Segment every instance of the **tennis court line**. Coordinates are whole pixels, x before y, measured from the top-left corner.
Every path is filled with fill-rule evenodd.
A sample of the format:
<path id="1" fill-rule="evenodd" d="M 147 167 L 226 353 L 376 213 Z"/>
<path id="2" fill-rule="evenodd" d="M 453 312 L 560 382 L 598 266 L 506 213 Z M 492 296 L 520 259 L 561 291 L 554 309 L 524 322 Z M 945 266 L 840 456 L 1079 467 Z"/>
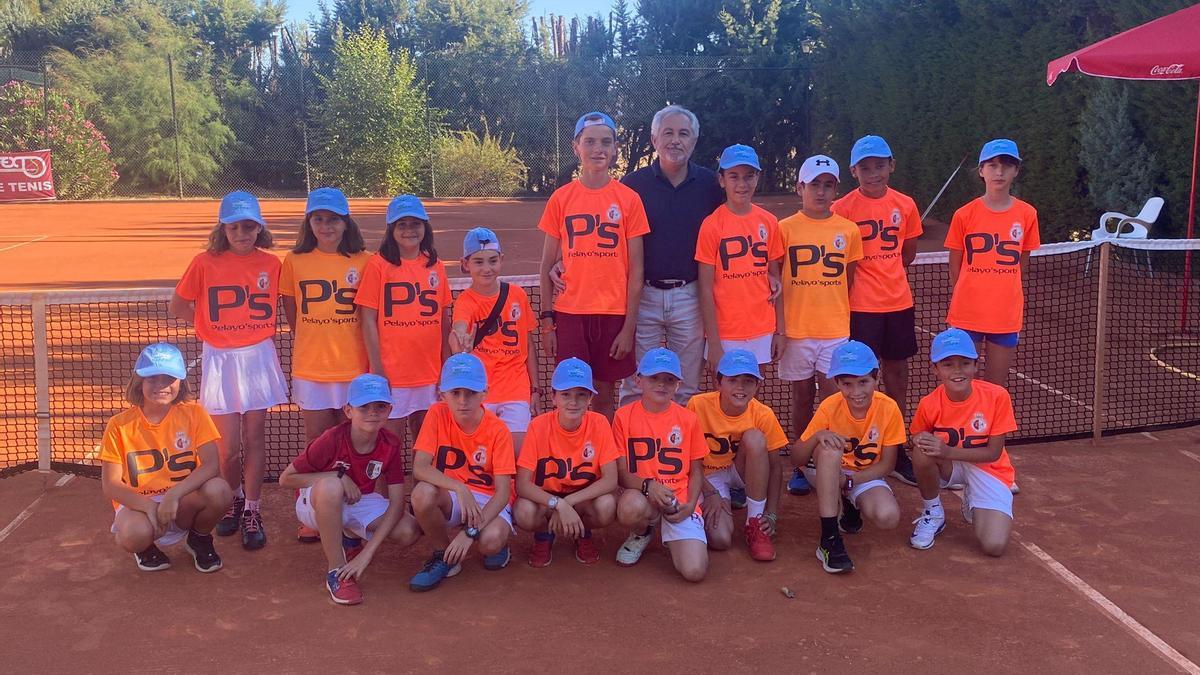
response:
<path id="1" fill-rule="evenodd" d="M 1159 366 L 1171 372 L 1196 381 L 1200 381 L 1200 375 L 1173 366 L 1160 359 L 1157 354 L 1158 350 L 1164 347 L 1175 346 L 1184 346 L 1180 345 L 1168 344 L 1170 345 L 1161 345 L 1153 347 L 1149 350 L 1149 357 Z"/>
<path id="2" fill-rule="evenodd" d="M 7 525 L 0 532 L 0 542 L 2 542 L 26 520 L 31 516 L 33 511 L 47 493 L 45 490 L 36 498 Z M 62 475 L 53 487 L 61 487 L 65 485 L 75 477 L 72 474 Z"/>
<path id="3" fill-rule="evenodd" d="M 1060 563 L 1035 544 L 1022 541 L 1021 545 L 1066 583 L 1086 597 L 1114 620 L 1150 646 L 1163 658 L 1185 672 L 1195 675 L 1200 675 L 1200 667 L 1188 659 L 1106 597 Z"/>
<path id="4" fill-rule="evenodd" d="M 1177 448 L 1181 453 L 1190 458 L 1200 463 L 1200 456 L 1195 453 L 1191 452 L 1187 450 L 1179 449 Z"/>
<path id="5" fill-rule="evenodd" d="M 51 235 L 39 235 L 37 237 L 11 245 L 0 247 L 0 252 L 5 252 L 11 250 L 30 244 L 48 239 Z M 9 239 L 18 238 L 14 235 L 5 235 L 7 236 L 0 237 L 0 239 Z"/>

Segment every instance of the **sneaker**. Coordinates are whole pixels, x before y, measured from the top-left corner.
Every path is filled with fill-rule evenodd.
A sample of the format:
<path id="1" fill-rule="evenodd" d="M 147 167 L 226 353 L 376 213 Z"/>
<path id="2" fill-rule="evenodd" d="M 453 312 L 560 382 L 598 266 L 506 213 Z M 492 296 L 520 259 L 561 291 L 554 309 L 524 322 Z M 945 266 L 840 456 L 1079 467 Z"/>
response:
<path id="1" fill-rule="evenodd" d="M 757 561 L 767 562 L 772 561 L 776 558 L 776 552 L 770 537 L 761 529 L 761 517 L 757 516 L 748 520 L 744 527 L 747 547 L 752 558 Z"/>
<path id="2" fill-rule="evenodd" d="M 208 573 L 220 570 L 223 564 L 221 559 L 215 550 L 214 539 L 211 534 L 206 535 L 198 533 L 193 530 L 188 533 L 185 543 L 185 549 L 192 555 L 195 567 L 199 572 Z"/>
<path id="3" fill-rule="evenodd" d="M 1010 487 L 1011 494 L 1016 495 L 1020 494 L 1021 490 L 1018 484 L 1014 482 Z"/>
<path id="4" fill-rule="evenodd" d="M 844 547 L 844 543 L 840 537 L 822 540 L 816 550 L 816 557 L 821 563 L 824 570 L 829 573 L 834 574 L 853 571 L 854 566 Z"/>
<path id="5" fill-rule="evenodd" d="M 320 540 L 320 536 L 319 531 L 301 524 L 297 531 L 297 538 L 300 543 L 318 543 Z"/>
<path id="6" fill-rule="evenodd" d="M 357 555 L 363 551 L 364 547 L 364 541 L 360 538 L 343 535 L 342 540 L 342 545 L 347 563 L 354 559 Z"/>
<path id="7" fill-rule="evenodd" d="M 461 565 L 451 566 L 442 559 L 443 551 L 435 551 L 423 567 L 410 581 L 410 589 L 415 592 L 423 592 L 435 589 L 445 578 L 453 576 L 461 570 Z"/>
<path id="8" fill-rule="evenodd" d="M 355 578 L 338 579 L 338 569 L 327 572 L 326 587 L 333 601 L 338 604 L 347 605 L 356 605 L 362 603 L 363 597 Z"/>
<path id="9" fill-rule="evenodd" d="M 973 524 L 973 509 L 971 506 L 971 492 L 969 487 L 964 487 L 961 496 L 961 513 L 965 522 L 969 524 Z"/>
<path id="10" fill-rule="evenodd" d="M 510 547 L 506 546 L 495 554 L 489 555 L 484 558 L 484 568 L 490 571 L 496 571 L 507 567 L 511 559 Z"/>
<path id="11" fill-rule="evenodd" d="M 730 487 L 730 498 L 731 508 L 734 510 L 739 510 L 745 508 L 747 499 L 745 487 Z"/>
<path id="12" fill-rule="evenodd" d="M 600 552 L 592 536 L 577 538 L 575 545 L 575 557 L 577 561 L 583 564 L 594 564 L 600 561 Z"/>
<path id="13" fill-rule="evenodd" d="M 237 532 L 240 524 L 239 519 L 240 514 L 244 511 L 245 505 L 245 498 L 235 496 L 232 503 L 227 510 L 222 518 L 218 523 L 215 529 L 216 534 L 220 536 L 230 536 Z"/>
<path id="14" fill-rule="evenodd" d="M 242 512 L 241 523 L 243 549 L 247 550 L 257 550 L 263 548 L 266 543 L 266 536 L 260 511 L 246 510 Z"/>
<path id="15" fill-rule="evenodd" d="M 529 565 L 536 568 L 543 568 L 549 566 L 552 561 L 552 552 L 555 534 L 547 532 L 534 532 L 534 542 L 529 561 Z"/>
<path id="16" fill-rule="evenodd" d="M 857 534 L 863 529 L 863 520 L 860 512 L 847 498 L 842 497 L 842 513 L 838 523 L 838 528 L 840 532 L 848 534 Z"/>
<path id="17" fill-rule="evenodd" d="M 917 486 L 918 484 L 915 475 L 913 466 L 910 460 L 905 456 L 902 462 L 899 458 L 894 469 L 890 474 L 890 476 L 910 486 Z"/>
<path id="18" fill-rule="evenodd" d="M 646 534 L 636 533 L 631 533 L 617 552 L 616 556 L 616 560 L 619 565 L 627 567 L 634 565 L 639 561 L 650 542 L 653 537 L 652 530 Z"/>
<path id="19" fill-rule="evenodd" d="M 792 476 L 788 481 L 787 488 L 790 494 L 802 496 L 810 493 L 812 488 L 809 482 L 800 468 L 794 468 Z"/>
<path id="20" fill-rule="evenodd" d="M 910 545 L 914 548 L 924 550 L 933 547 L 935 537 L 945 529 L 945 516 L 936 517 L 926 510 L 922 515 L 913 521 L 916 526 L 910 540 Z"/>
<path id="21" fill-rule="evenodd" d="M 169 569 L 171 565 L 169 558 L 156 545 L 152 544 L 140 553 L 134 553 L 135 562 L 140 570 L 149 572 Z"/>

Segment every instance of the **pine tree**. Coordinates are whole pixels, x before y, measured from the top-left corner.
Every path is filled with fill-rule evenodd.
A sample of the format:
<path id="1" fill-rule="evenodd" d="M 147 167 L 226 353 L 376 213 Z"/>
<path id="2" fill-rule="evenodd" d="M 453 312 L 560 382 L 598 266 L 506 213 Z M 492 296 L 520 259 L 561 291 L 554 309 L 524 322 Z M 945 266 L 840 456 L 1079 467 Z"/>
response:
<path id="1" fill-rule="evenodd" d="M 1155 155 L 1149 150 L 1137 132 L 1130 112 L 1128 84 L 1111 80 L 1099 80 L 1080 116 L 1080 142 L 1079 161 L 1087 172 L 1088 199 L 1100 211 L 1113 210 L 1134 213 L 1154 191 L 1155 182 L 1159 172 Z"/>

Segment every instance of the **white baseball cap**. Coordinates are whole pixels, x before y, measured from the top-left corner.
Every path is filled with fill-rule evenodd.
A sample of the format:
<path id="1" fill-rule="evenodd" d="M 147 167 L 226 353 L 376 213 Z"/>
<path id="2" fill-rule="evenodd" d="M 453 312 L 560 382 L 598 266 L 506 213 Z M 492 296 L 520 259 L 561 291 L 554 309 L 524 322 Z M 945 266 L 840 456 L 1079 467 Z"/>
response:
<path id="1" fill-rule="evenodd" d="M 830 157 L 825 155 L 815 155 L 806 159 L 799 170 L 798 177 L 798 182 L 807 184 L 822 174 L 830 174 L 840 183 L 840 174 L 839 167 L 836 161 Z"/>

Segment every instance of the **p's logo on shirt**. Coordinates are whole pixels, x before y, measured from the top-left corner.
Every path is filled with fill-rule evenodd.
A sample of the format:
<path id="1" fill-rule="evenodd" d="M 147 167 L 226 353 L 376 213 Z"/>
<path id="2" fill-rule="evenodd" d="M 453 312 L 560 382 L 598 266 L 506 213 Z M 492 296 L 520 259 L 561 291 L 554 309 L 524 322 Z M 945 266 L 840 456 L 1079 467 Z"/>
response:
<path id="1" fill-rule="evenodd" d="M 586 237 L 594 234 L 600 240 L 596 245 L 596 249 L 617 249 L 619 242 L 618 223 L 612 219 L 604 221 L 598 215 L 588 214 L 573 214 L 565 216 L 564 225 L 567 236 L 567 243 L 568 249 L 572 250 L 576 248 L 576 240 L 582 237 Z"/>
<path id="2" fill-rule="evenodd" d="M 298 282 L 300 294 L 300 313 L 306 315 L 310 314 L 309 306 L 313 303 L 322 303 L 332 299 L 337 306 L 333 313 L 340 315 L 351 315 L 355 313 L 354 299 L 357 291 L 356 287 L 339 287 L 337 280 L 312 279 L 305 279 Z"/>
<path id="3" fill-rule="evenodd" d="M 946 427 L 935 427 L 930 430 L 935 434 L 940 434 L 944 436 L 946 444 L 952 447 L 959 447 L 967 449 L 986 447 L 988 443 L 989 437 L 986 433 L 968 434 L 966 429 Z"/>
<path id="4" fill-rule="evenodd" d="M 391 282 L 384 285 L 383 292 L 383 313 L 385 317 L 392 317 L 399 307 L 417 302 L 421 307 L 420 316 L 428 317 L 437 315 L 439 308 L 436 289 L 423 289 L 421 283 L 401 282 Z M 436 275 L 431 274 L 431 279 L 436 279 Z"/>
<path id="5" fill-rule="evenodd" d="M 729 454 L 731 453 L 736 455 L 738 451 L 740 443 L 729 438 L 715 435 L 705 432 L 704 435 L 710 450 L 710 455 L 717 456 Z"/>
<path id="6" fill-rule="evenodd" d="M 897 220 L 899 210 L 893 212 L 893 221 L 891 225 L 886 225 L 880 220 L 869 219 L 857 222 L 863 242 L 873 241 L 877 239 L 881 241 L 880 251 L 895 251 L 899 246 L 899 228 Z"/>
<path id="7" fill-rule="evenodd" d="M 683 450 L 678 447 L 664 447 L 659 438 L 643 437 L 632 437 L 627 439 L 627 458 L 629 471 L 634 474 L 638 473 L 639 464 L 656 459 L 659 464 L 657 473 L 662 476 L 678 475 L 684 471 Z"/>
<path id="8" fill-rule="evenodd" d="M 996 264 L 1002 266 L 1019 266 L 1021 253 L 1019 240 L 1003 239 L 999 234 L 987 233 L 971 233 L 964 236 L 964 244 L 966 255 L 966 263 L 971 266 L 976 255 L 981 255 L 996 250 Z"/>
<path id="9" fill-rule="evenodd" d="M 473 457 L 482 457 L 484 461 L 476 463 L 468 463 L 468 456 L 462 449 L 442 444 L 438 449 L 435 458 L 435 467 L 441 472 L 454 471 L 466 467 L 471 476 L 466 482 L 468 485 L 487 486 L 492 486 L 494 482 L 492 476 L 487 473 L 483 464 L 486 460 L 486 449 L 481 446 L 473 453 Z"/>
<path id="10" fill-rule="evenodd" d="M 825 269 L 820 276 L 827 278 L 839 278 L 845 271 L 845 253 L 827 251 L 824 245 L 801 244 L 788 247 L 788 257 L 791 277 L 796 277 L 802 267 L 821 264 Z"/>
<path id="11" fill-rule="evenodd" d="M 209 321 L 215 324 L 220 322 L 222 311 L 236 309 L 247 305 L 249 312 L 249 319 L 257 321 L 264 321 L 272 318 L 274 309 L 273 303 L 269 299 L 269 293 L 251 293 L 248 286 L 227 285 L 229 286 L 210 286 L 207 290 L 207 300 Z"/>
<path id="12" fill-rule="evenodd" d="M 736 259 L 749 255 L 754 259 L 752 267 L 766 267 L 768 263 L 767 243 L 763 241 L 754 242 L 749 236 L 734 236 L 721 239 L 719 243 L 719 252 L 722 271 L 729 271 L 731 263 Z"/>

